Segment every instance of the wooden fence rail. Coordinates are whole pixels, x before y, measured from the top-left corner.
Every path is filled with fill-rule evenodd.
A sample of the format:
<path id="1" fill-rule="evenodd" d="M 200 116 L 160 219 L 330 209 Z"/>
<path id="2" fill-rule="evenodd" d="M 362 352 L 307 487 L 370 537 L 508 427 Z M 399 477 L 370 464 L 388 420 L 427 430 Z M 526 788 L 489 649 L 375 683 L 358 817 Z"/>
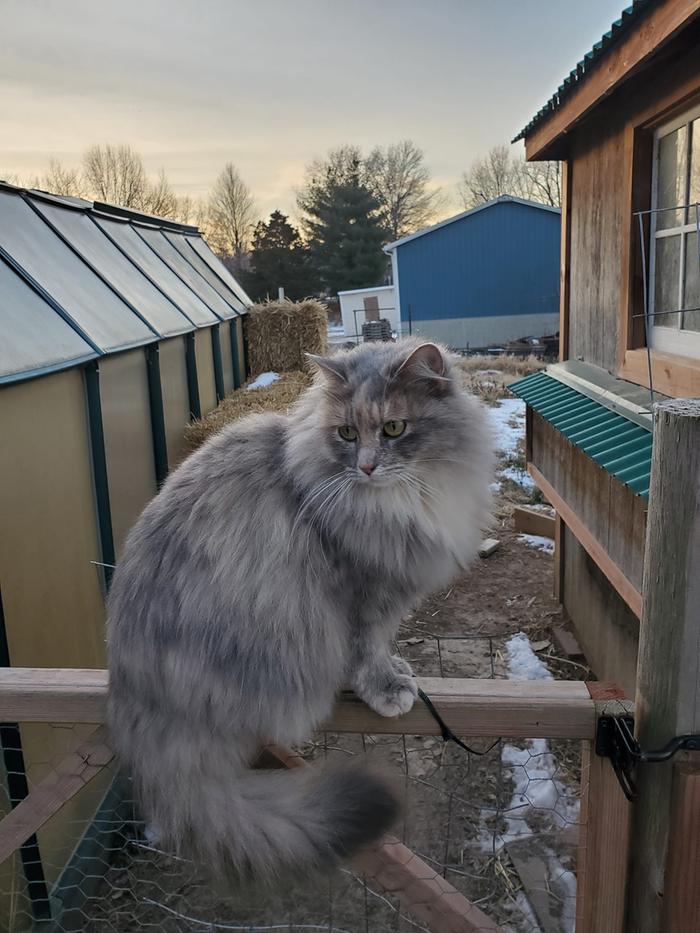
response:
<path id="1" fill-rule="evenodd" d="M 473 737 L 490 736 L 583 739 L 592 739 L 595 733 L 596 707 L 586 683 L 575 681 L 532 681 L 432 678 L 418 678 L 418 684 L 432 700 L 437 710 L 457 735 Z M 0 722 L 103 723 L 105 717 L 108 682 L 107 672 L 102 670 L 0 668 Z M 390 719 L 377 715 L 352 693 L 348 691 L 341 694 L 330 721 L 323 726 L 325 731 L 352 733 L 438 735 L 440 728 L 423 704 L 418 701 L 410 712 L 399 719 Z"/>
<path id="2" fill-rule="evenodd" d="M 419 678 L 418 683 L 455 734 L 466 737 L 578 739 L 583 742 L 582 815 L 579 855 L 579 881 L 576 933 L 621 933 L 627 858 L 628 806 L 606 760 L 591 758 L 591 743 L 594 738 L 597 718 L 605 705 L 620 706 L 619 692 L 604 685 L 569 681 L 534 681 Z M 0 669 L 0 722 L 93 723 L 101 727 L 29 792 L 28 796 L 0 822 L 0 863 L 32 836 L 112 759 L 108 739 L 101 726 L 105 717 L 109 675 L 101 670 L 39 669 Z M 387 837 L 357 860 L 355 867 L 436 933 L 473 933 L 500 930 L 497 925 L 421 859 L 393 837 Z M 332 715 L 321 729 L 332 732 L 381 734 L 440 735 L 439 725 L 419 700 L 411 712 L 395 720 L 377 716 L 351 692 L 341 693 Z M 291 752 L 275 747 L 270 750 L 278 764 L 291 768 L 303 763 Z M 605 854 L 604 864 L 619 866 L 614 875 L 596 870 L 597 851 Z"/>

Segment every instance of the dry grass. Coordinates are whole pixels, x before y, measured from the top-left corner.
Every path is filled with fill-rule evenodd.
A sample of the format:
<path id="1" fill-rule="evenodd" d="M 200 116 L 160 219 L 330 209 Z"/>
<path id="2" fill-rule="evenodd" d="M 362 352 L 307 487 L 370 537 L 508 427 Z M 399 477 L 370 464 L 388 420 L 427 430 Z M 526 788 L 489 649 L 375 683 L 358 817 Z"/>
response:
<path id="1" fill-rule="evenodd" d="M 321 302 L 314 300 L 295 302 L 286 300 L 268 302 L 252 306 L 244 319 L 248 344 L 248 358 L 251 375 L 255 376 L 265 371 L 286 372 L 303 370 L 306 364 L 305 353 L 322 354 L 327 353 L 327 309 Z"/>
<path id="2" fill-rule="evenodd" d="M 507 385 L 516 380 L 544 368 L 546 364 L 543 360 L 532 355 L 525 357 L 510 355 L 491 356 L 484 354 L 461 358 L 456 365 L 461 372 L 464 386 L 468 391 L 487 403 L 493 403 L 502 398 L 507 397 Z"/>
<path id="3" fill-rule="evenodd" d="M 277 381 L 266 387 L 249 391 L 244 387 L 230 394 L 212 411 L 202 419 L 191 423 L 185 430 L 185 448 L 187 454 L 191 453 L 209 438 L 228 424 L 252 413 L 266 411 L 286 411 L 310 385 L 312 380 L 309 373 L 301 371 L 282 373 L 281 378 Z"/>

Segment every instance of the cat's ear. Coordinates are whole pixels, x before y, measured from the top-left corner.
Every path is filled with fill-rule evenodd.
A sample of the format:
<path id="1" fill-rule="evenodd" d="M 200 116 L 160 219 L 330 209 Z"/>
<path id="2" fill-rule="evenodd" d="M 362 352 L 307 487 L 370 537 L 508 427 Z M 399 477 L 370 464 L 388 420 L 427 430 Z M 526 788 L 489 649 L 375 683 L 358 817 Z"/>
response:
<path id="1" fill-rule="evenodd" d="M 306 353 L 306 357 L 314 367 L 331 381 L 337 384 L 347 384 L 347 377 L 343 363 L 339 358 L 327 357 Z"/>
<path id="2" fill-rule="evenodd" d="M 402 378 L 417 381 L 422 381 L 426 380 L 433 384 L 436 389 L 443 389 L 447 387 L 449 380 L 446 361 L 440 348 L 432 343 L 425 343 L 414 349 L 398 368 L 394 374 L 394 378 Z"/>

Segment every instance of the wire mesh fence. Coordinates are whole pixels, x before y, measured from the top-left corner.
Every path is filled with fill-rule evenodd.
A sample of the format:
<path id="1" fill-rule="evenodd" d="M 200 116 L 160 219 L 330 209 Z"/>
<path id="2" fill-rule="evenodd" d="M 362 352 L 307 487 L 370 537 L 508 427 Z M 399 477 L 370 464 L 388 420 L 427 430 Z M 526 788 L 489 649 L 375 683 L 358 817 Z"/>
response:
<path id="1" fill-rule="evenodd" d="M 571 740 L 501 739 L 497 736 L 469 739 L 470 752 L 434 736 L 324 733 L 296 751 L 309 763 L 362 756 L 389 775 L 404 801 L 401 820 L 394 834 L 428 867 L 505 930 L 514 933 L 567 933 L 574 930 L 581 757 L 581 742 Z M 318 930 L 341 933 L 429 930 L 429 926 L 353 864 L 327 876 L 283 881 L 271 889 L 244 883 L 226 889 L 189 861 L 162 850 L 149 827 L 144 825 L 133 800 L 128 776 L 119 776 L 113 763 L 62 809 L 0 869 L 0 916 L 7 916 L 11 933 L 33 930 L 80 931 Z M 414 621 L 403 625 L 396 647 L 421 677 L 551 677 L 525 636 L 514 634 L 463 636 L 431 633 Z M 6 780 L 2 782 L 4 812 L 38 782 L 91 730 L 85 726 L 23 724 L 20 728 L 6 727 L 3 733 Z"/>

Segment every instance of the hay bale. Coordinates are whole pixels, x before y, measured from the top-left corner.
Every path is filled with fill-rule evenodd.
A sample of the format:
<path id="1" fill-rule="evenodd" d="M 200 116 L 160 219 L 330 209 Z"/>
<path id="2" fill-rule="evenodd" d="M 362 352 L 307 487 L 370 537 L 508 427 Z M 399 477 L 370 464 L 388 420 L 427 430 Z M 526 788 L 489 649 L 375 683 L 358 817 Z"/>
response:
<path id="1" fill-rule="evenodd" d="M 327 331 L 328 315 L 326 307 L 319 301 L 309 299 L 298 302 L 288 300 L 268 302 L 252 306 L 244 318 L 247 342 L 249 369 L 253 377 L 264 371 L 286 372 L 303 370 L 306 364 L 305 353 L 322 354 L 327 353 Z"/>
<path id="2" fill-rule="evenodd" d="M 186 454 L 190 454 L 209 438 L 228 424 L 248 414 L 264 411 L 287 411 L 305 389 L 311 385 L 312 378 L 309 372 L 296 371 L 282 374 L 280 379 L 263 388 L 252 390 L 243 387 L 231 393 L 220 402 L 218 406 L 202 419 L 193 422 L 186 427 L 184 434 L 184 446 Z"/>

